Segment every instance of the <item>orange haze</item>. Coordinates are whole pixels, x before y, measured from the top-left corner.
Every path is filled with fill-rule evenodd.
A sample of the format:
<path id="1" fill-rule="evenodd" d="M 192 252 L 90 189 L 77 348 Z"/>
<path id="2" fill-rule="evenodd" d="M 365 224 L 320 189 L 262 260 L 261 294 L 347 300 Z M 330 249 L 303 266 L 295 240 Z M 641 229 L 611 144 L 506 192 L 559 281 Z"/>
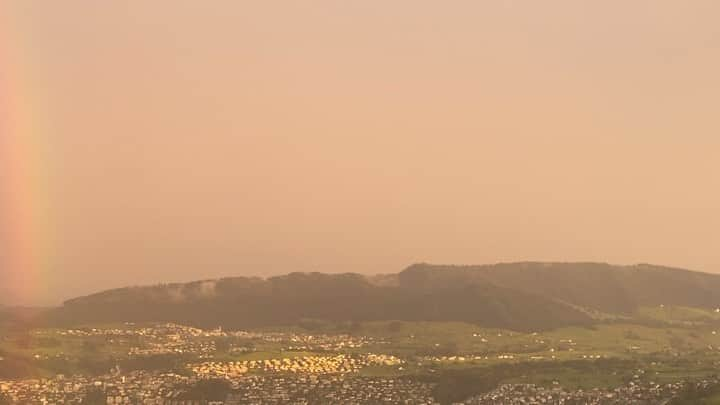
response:
<path id="1" fill-rule="evenodd" d="M 21 93 L 26 110 L 41 109 L 45 121 L 33 140 L 47 152 L 41 157 L 18 150 L 46 179 L 52 247 L 41 252 L 46 267 L 36 278 L 47 287 L 41 297 L 12 297 L 14 303 L 53 304 L 64 298 L 117 286 L 241 275 L 266 275 L 298 271 L 393 273 L 414 262 L 479 263 L 522 260 L 647 262 L 720 272 L 720 1 L 367 1 L 73 1 L 0 0 L 0 12 L 13 28 L 0 28 L 0 69 L 23 67 L 23 80 L 11 90 Z M 0 291 L 20 291 L 20 286 L 7 285 L 22 268 L 0 268 Z M 0 231 L 0 255 L 13 244 L 1 244 L 14 230 Z M 16 113 L 1 103 L 0 120 Z"/>

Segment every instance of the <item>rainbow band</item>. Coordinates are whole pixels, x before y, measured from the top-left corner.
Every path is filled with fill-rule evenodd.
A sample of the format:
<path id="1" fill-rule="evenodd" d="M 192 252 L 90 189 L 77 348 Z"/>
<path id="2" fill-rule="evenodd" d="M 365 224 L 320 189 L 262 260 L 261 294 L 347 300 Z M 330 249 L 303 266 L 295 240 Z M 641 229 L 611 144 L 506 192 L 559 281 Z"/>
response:
<path id="1" fill-rule="evenodd" d="M 5 10 L 0 15 L 0 295 L 0 303 L 10 303 L 29 304 L 38 301 L 46 292 L 42 283 L 47 283 L 49 276 L 47 263 L 50 229 L 48 219 L 47 172 L 43 170 L 46 162 L 41 140 L 49 136 L 48 132 L 42 130 L 37 100 L 38 94 L 31 91 L 30 70 L 26 55 L 19 51 L 31 48 L 18 46 L 19 35 L 14 35 L 10 13 Z"/>

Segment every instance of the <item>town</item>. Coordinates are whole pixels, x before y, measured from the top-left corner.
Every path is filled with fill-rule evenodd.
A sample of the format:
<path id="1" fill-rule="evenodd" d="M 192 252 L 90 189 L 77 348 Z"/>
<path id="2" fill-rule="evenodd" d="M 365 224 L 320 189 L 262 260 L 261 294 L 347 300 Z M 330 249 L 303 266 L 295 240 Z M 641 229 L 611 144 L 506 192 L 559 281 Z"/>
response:
<path id="1" fill-rule="evenodd" d="M 286 375 L 280 374 L 227 376 L 229 390 L 221 399 L 211 400 L 188 396 L 189 389 L 204 377 L 200 376 L 190 377 L 169 373 L 132 372 L 125 374 L 110 374 L 94 378 L 76 376 L 69 378 L 58 376 L 51 379 L 8 381 L 0 382 L 0 391 L 14 403 L 31 404 L 73 404 L 96 403 L 88 400 L 92 393 L 99 393 L 102 403 L 109 404 L 183 405 L 218 404 L 358 404 L 377 403 L 400 404 L 439 404 L 432 396 L 432 385 L 403 378 L 357 377 L 340 374 L 308 374 Z M 505 384 L 488 393 L 463 400 L 461 404 L 508 404 L 512 405 L 529 404 L 665 404 L 683 389 L 683 384 L 678 383 L 665 385 L 632 383 L 613 389 L 567 390 L 560 387 L 548 388 L 525 384 Z M 718 380 L 702 381 L 704 385 L 718 384 Z"/>
<path id="2" fill-rule="evenodd" d="M 108 367 L 100 373 L 70 372 L 51 374 L 46 370 L 39 376 L 0 379 L 0 403 L 41 404 L 161 404 L 165 405 L 236 404 L 355 404 L 378 403 L 421 404 L 461 403 L 468 404 L 616 404 L 632 403 L 664 404 L 681 394 L 685 388 L 695 383 L 711 388 L 719 383 L 713 376 L 693 381 L 654 382 L 643 369 L 629 370 L 631 377 L 610 387 L 571 388 L 556 380 L 544 385 L 532 382 L 504 382 L 491 389 L 450 400 L 443 392 L 443 372 L 449 370 L 462 371 L 497 365 L 540 365 L 544 362 L 560 362 L 556 355 L 589 364 L 613 359 L 583 350 L 583 343 L 568 337 L 541 336 L 537 333 L 490 332 L 466 334 L 469 341 L 484 345 L 505 340 L 513 345 L 520 339 L 529 344 L 546 344 L 554 340 L 553 347 L 540 346 L 545 352 L 507 352 L 508 346 L 499 345 L 485 353 L 423 354 L 402 349 L 407 342 L 417 344 L 416 334 L 387 336 L 341 333 L 290 331 L 227 331 L 220 329 L 203 329 L 170 323 L 136 325 L 128 322 L 123 325 L 66 329 L 41 329 L 33 331 L 27 348 L 36 367 L 57 362 L 71 364 L 90 349 L 95 357 L 109 356 L 116 360 L 102 363 Z M 430 350 L 445 350 L 440 343 L 430 344 Z M 0 357 L 0 368 L 7 359 Z"/>

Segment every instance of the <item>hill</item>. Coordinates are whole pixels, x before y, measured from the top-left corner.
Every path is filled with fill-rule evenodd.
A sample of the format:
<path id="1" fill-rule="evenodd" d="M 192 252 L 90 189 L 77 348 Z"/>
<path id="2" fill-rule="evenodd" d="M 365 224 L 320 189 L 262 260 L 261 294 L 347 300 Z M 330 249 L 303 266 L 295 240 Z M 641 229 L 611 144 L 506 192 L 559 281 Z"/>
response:
<path id="1" fill-rule="evenodd" d="M 264 279 L 239 277 L 189 283 L 117 289 L 70 300 L 52 314 L 54 322 L 73 323 L 131 321 L 172 321 L 207 327 L 246 328 L 295 324 L 304 319 L 319 319 L 335 321 L 401 320 L 416 321 L 462 321 L 475 323 L 483 326 L 516 329 L 540 329 L 589 322 L 589 318 L 581 312 L 566 305 L 538 295 L 496 286 L 490 283 L 482 283 L 447 285 L 433 289 L 421 289 L 410 286 L 376 286 L 363 276 L 356 274 L 331 275 L 316 273 L 293 273 L 288 275 Z"/>
<path id="2" fill-rule="evenodd" d="M 419 264 L 410 267 L 398 275 L 401 284 L 417 288 L 450 283 L 460 284 L 487 283 L 510 289 L 539 295 L 585 308 L 611 313 L 629 314 L 642 306 L 671 305 L 704 308 L 717 308 L 720 304 L 720 275 L 645 264 L 629 266 L 617 266 L 599 263 L 547 263 L 527 262 L 518 263 L 472 266 L 451 266 Z"/>
<path id="3" fill-rule="evenodd" d="M 397 274 L 368 277 L 357 274 L 294 273 L 265 279 L 241 277 L 173 284 L 116 289 L 70 300 L 51 314 L 52 323 L 171 321 L 206 327 L 245 328 L 291 325 L 308 318 L 332 321 L 374 321 L 385 320 L 470 322 L 481 326 L 521 330 L 536 330 L 587 324 L 593 321 L 587 314 L 593 311 L 615 314 L 632 314 L 638 307 L 662 304 L 715 309 L 720 303 L 720 276 L 709 274 L 649 265 L 621 266 L 593 263 L 514 263 L 480 266 L 448 266 L 416 264 Z"/>

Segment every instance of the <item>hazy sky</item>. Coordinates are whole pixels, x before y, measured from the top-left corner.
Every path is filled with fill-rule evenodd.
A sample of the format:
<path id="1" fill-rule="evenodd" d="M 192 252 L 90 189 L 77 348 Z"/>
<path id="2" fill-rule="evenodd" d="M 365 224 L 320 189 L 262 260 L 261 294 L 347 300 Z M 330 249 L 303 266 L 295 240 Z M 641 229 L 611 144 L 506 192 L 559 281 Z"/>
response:
<path id="1" fill-rule="evenodd" d="M 472 264 L 520 260 L 650 262 L 720 273 L 720 1 L 415 1 L 78 1 L 0 0 L 0 64 L 13 86 L 1 90 L 8 99 L 22 96 L 26 132 L 6 129 L 3 138 L 31 137 L 25 148 L 5 149 L 31 169 L 42 190 L 33 192 L 31 210 L 44 205 L 40 235 L 47 243 L 35 253 L 42 270 L 23 269 L 20 260 L 6 260 L 0 274 L 6 301 L 46 304 L 108 287 L 242 275 L 266 275 L 298 271 L 393 273 L 414 262 Z M 18 294 L 21 273 L 36 271 L 37 294 Z M 19 238 L 21 222 L 0 232 L 0 242 Z M 0 244 L 0 256 L 19 256 L 12 243 Z M 0 103 L 0 120 L 22 114 Z M 4 187 L 0 203 L 9 206 L 13 187 Z"/>

